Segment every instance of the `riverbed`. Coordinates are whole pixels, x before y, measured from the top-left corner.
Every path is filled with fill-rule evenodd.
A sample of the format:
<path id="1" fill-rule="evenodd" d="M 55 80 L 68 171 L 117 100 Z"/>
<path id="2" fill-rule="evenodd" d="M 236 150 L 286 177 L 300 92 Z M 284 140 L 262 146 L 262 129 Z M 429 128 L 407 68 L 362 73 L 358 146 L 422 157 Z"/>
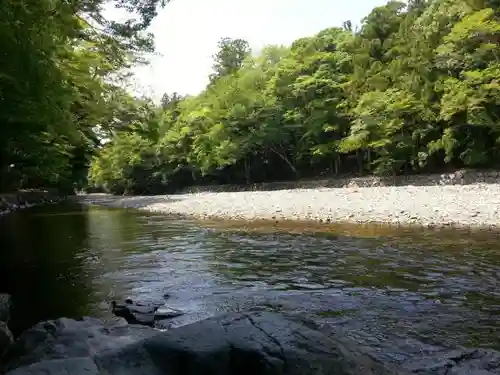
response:
<path id="1" fill-rule="evenodd" d="M 118 197 L 102 195 L 88 195 L 80 198 L 85 201 L 108 205 L 114 207 L 130 207 L 152 212 L 176 214 L 205 219 L 256 220 L 295 220 L 323 222 L 371 223 L 401 225 L 416 225 L 430 227 L 443 226 L 468 227 L 500 227 L 500 183 L 473 183 L 468 185 L 394 186 L 293 189 L 269 191 L 211 192 L 169 195 Z"/>
<path id="2" fill-rule="evenodd" d="M 497 288 L 500 271 L 500 236 L 495 231 L 453 230 L 420 230 L 347 227 L 332 228 L 326 233 L 317 230 L 301 235 L 299 226 L 294 231 L 276 227 L 244 228 L 240 226 L 209 223 L 143 211 L 65 203 L 61 205 L 32 208 L 0 217 L 0 284 L 4 292 L 12 293 L 14 302 L 13 327 L 17 333 L 41 320 L 90 315 L 112 320 L 109 301 L 130 296 L 141 299 L 159 299 L 166 293 L 171 294 L 168 305 L 187 314 L 171 321 L 172 328 L 224 312 L 258 309 L 305 313 L 316 319 L 342 327 L 369 345 L 376 345 L 389 337 L 416 339 L 430 345 L 500 347 L 500 293 Z"/>

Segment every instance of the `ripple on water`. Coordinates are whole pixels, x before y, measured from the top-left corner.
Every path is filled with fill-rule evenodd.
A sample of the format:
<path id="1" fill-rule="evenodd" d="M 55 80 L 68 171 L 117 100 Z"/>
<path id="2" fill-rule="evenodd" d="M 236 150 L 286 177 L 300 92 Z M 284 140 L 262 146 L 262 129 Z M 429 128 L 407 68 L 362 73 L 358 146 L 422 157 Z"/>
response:
<path id="1" fill-rule="evenodd" d="M 2 249 L 9 248 L 10 252 L 3 251 L 0 267 L 1 282 L 15 292 L 20 305 L 30 306 L 33 302 L 33 280 L 41 299 L 34 301 L 42 307 L 25 318 L 35 321 L 61 315 L 72 316 L 91 314 L 109 318 L 109 300 L 129 296 L 158 299 L 170 293 L 169 306 L 189 313 L 172 321 L 174 327 L 225 311 L 238 311 L 258 307 L 272 310 L 308 313 L 319 319 L 349 328 L 349 333 L 377 346 L 390 335 L 422 340 L 428 343 L 496 346 L 499 332 L 500 296 L 497 279 L 500 274 L 499 236 L 459 232 L 401 232 L 365 237 L 356 229 L 356 237 L 350 237 L 344 229 L 333 235 L 248 232 L 202 227 L 197 222 L 159 215 L 112 209 L 79 207 L 79 215 L 21 215 L 9 222 L 1 219 L 10 232 L 2 231 Z M 29 230 L 32 236 L 22 235 Z M 25 278 L 13 277 L 22 273 Z"/>

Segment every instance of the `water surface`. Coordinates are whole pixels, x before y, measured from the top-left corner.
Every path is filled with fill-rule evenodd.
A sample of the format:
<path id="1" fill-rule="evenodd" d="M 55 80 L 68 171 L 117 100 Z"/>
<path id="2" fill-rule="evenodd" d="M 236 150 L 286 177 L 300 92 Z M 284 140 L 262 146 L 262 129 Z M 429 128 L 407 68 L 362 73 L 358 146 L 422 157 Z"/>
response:
<path id="1" fill-rule="evenodd" d="M 303 234 L 280 232 L 271 226 L 264 234 L 262 230 L 241 231 L 241 225 L 202 225 L 195 221 L 135 211 L 66 204 L 22 211 L 0 218 L 0 290 L 14 294 L 14 324 L 16 333 L 44 319 L 90 315 L 110 319 L 109 300 L 127 297 L 160 299 L 166 293 L 170 294 L 169 305 L 188 313 L 172 322 L 173 327 L 226 311 L 236 311 L 259 307 L 274 310 L 305 312 L 362 336 L 372 343 L 390 335 L 423 341 L 430 344 L 499 347 L 500 319 L 500 246 L 498 234 L 490 231 L 380 230 L 341 227 L 329 228 L 330 233 Z"/>

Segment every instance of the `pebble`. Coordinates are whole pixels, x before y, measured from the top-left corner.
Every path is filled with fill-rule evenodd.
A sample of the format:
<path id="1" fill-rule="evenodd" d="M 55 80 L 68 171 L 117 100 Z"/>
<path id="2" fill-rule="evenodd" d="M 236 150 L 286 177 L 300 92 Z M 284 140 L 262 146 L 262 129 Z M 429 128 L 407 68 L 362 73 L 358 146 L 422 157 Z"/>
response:
<path id="1" fill-rule="evenodd" d="M 465 226 L 500 226 L 500 218 L 496 213 L 500 211 L 500 184 L 467 185 L 404 186 L 360 188 L 354 191 L 348 188 L 334 188 L 232 192 L 185 194 L 172 196 L 140 197 L 117 197 L 114 206 L 122 207 L 126 206 L 153 211 L 199 217 L 207 217 L 233 219 L 265 219 L 280 220 L 285 219 L 312 220 L 326 222 L 363 222 L 405 224 L 418 224 L 429 227 L 454 225 Z"/>

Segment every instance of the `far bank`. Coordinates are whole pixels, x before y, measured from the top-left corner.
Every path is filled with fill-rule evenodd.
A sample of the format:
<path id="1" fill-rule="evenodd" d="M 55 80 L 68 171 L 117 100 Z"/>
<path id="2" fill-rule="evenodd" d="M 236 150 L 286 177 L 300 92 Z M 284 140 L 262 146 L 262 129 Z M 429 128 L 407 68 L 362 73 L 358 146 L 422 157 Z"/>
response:
<path id="1" fill-rule="evenodd" d="M 261 219 L 278 220 L 291 219 L 330 222 L 377 223 L 409 225 L 438 226 L 500 226 L 500 174 L 496 172 L 470 172 L 462 171 L 452 174 L 407 177 L 388 186 L 390 180 L 371 177 L 362 179 L 337 180 L 336 187 L 324 187 L 317 181 L 318 187 L 261 191 L 217 192 L 203 192 L 169 195 L 121 197 L 101 196 L 87 196 L 86 201 L 118 207 L 126 207 L 170 214 L 177 214 L 208 219 L 215 218 L 222 219 L 255 220 Z"/>

